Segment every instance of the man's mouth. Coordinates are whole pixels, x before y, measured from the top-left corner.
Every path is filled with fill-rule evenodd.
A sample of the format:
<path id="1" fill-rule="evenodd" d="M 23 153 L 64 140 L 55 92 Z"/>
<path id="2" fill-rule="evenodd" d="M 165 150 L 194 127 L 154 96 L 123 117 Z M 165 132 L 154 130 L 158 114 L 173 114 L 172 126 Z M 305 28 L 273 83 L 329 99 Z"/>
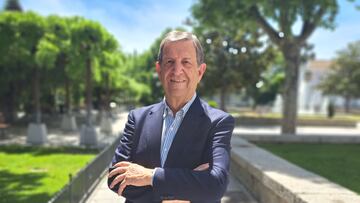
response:
<path id="1" fill-rule="evenodd" d="M 177 80 L 171 79 L 170 82 L 175 83 L 182 83 L 186 81 L 184 80 Z"/>

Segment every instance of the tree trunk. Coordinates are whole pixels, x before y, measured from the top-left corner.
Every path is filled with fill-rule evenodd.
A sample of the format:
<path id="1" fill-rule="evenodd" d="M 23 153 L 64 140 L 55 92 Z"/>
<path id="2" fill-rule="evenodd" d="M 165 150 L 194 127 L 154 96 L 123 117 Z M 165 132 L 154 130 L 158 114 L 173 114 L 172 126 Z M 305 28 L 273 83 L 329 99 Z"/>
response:
<path id="1" fill-rule="evenodd" d="M 17 90 L 15 88 L 16 84 L 15 86 L 14 82 L 11 82 L 9 85 L 9 89 L 5 92 L 4 96 L 1 97 L 0 105 L 1 107 L 0 111 L 2 112 L 6 123 L 11 123 L 15 121 L 16 117 L 16 102 L 15 97 L 16 99 L 16 94 Z"/>
<path id="2" fill-rule="evenodd" d="M 345 96 L 344 107 L 345 113 L 350 113 L 350 107 L 351 97 L 348 95 Z"/>
<path id="3" fill-rule="evenodd" d="M 291 44 L 289 45 L 284 45 L 282 48 L 282 52 L 284 56 L 286 63 L 286 67 L 285 74 L 286 74 L 284 91 L 283 96 L 284 100 L 283 105 L 283 117 L 281 129 L 282 134 L 289 134 L 294 135 L 296 134 L 297 116 L 297 106 L 298 100 L 297 102 L 298 92 L 298 84 L 300 60 L 300 45 Z"/>
<path id="4" fill-rule="evenodd" d="M 226 112 L 226 96 L 227 92 L 226 87 L 223 86 L 221 89 L 220 94 L 220 109 L 221 109 Z"/>
<path id="5" fill-rule="evenodd" d="M 70 93 L 70 82 L 68 77 L 66 75 L 65 77 L 65 109 L 67 114 L 70 115 L 71 113 L 71 108 Z"/>
<path id="6" fill-rule="evenodd" d="M 91 58 L 88 58 L 86 61 L 86 125 L 91 126 L 92 126 L 91 116 L 92 106 L 92 85 L 93 87 L 92 80 L 92 71 L 91 62 Z"/>
<path id="7" fill-rule="evenodd" d="M 34 97 L 34 108 L 35 118 L 35 122 L 39 124 L 41 123 L 41 118 L 40 95 L 40 84 L 39 86 L 40 74 L 39 69 L 36 67 L 34 71 L 34 78 L 33 82 L 34 86 L 33 85 Z"/>
<path id="8" fill-rule="evenodd" d="M 105 79 L 106 87 L 105 87 L 106 89 L 104 105 L 105 108 L 104 108 L 106 112 L 107 115 L 105 116 L 110 117 L 110 85 L 109 76 L 110 75 L 106 74 Z"/>

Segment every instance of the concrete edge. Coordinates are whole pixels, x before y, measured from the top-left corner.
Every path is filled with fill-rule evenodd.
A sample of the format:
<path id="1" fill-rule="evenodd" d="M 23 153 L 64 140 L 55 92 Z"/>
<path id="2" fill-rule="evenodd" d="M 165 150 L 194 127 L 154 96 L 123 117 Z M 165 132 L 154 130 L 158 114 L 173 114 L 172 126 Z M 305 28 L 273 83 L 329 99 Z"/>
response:
<path id="1" fill-rule="evenodd" d="M 239 179 L 248 189 L 259 202 L 268 203 L 335 203 L 360 202 L 360 196 L 353 192 L 318 175 L 301 168 L 265 150 L 261 149 L 239 137 L 233 137 L 232 142 L 232 149 L 231 153 L 232 159 L 231 166 L 231 170 L 235 177 Z"/>
<path id="2" fill-rule="evenodd" d="M 352 135 L 289 135 L 267 134 L 260 134 L 248 135 L 236 133 L 234 133 L 233 137 L 240 137 L 249 141 L 255 142 L 259 142 L 259 141 L 263 142 L 282 143 L 326 143 L 347 144 L 360 144 L 360 136 Z"/>

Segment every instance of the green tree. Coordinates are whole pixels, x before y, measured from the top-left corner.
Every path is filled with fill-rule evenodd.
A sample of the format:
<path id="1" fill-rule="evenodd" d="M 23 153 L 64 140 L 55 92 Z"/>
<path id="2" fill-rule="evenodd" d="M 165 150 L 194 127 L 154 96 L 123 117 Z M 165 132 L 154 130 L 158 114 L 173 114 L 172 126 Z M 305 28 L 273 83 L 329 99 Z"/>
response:
<path id="1" fill-rule="evenodd" d="M 20 42 L 20 38 L 19 34 L 18 29 L 19 20 L 21 16 L 17 13 L 3 12 L 0 15 L 0 83 L 0 111 L 4 113 L 5 118 L 7 122 L 13 122 L 16 117 L 15 113 L 17 108 L 19 104 L 16 99 L 20 96 L 20 91 L 23 87 L 23 83 L 20 81 L 26 81 L 26 70 L 23 65 L 26 65 L 25 60 L 18 60 L 25 58 L 27 54 Z"/>
<path id="2" fill-rule="evenodd" d="M 22 89 L 26 89 L 29 84 L 32 84 L 33 107 L 37 122 L 40 122 L 40 94 L 38 90 L 39 88 L 39 60 L 35 59 L 35 56 L 40 54 L 42 48 L 45 48 L 45 42 L 38 46 L 44 34 L 46 27 L 44 19 L 40 16 L 32 12 L 21 13 L 15 12 L 3 12 L 0 16 L 0 32 L 2 47 L 1 45 L 0 52 L 2 53 L 0 61 L 0 65 L 4 74 L 1 74 L 2 82 L 7 88 L 0 90 L 5 109 L 5 114 L 9 115 L 10 120 L 14 120 L 12 115 L 16 112 L 18 102 L 16 100 L 20 93 L 23 93 Z M 9 110 L 5 108 L 10 107 Z"/>
<path id="3" fill-rule="evenodd" d="M 213 95 L 216 91 L 220 96 L 220 108 L 226 111 L 225 101 L 228 94 L 235 90 L 246 89 L 254 85 L 260 78 L 260 74 L 267 66 L 271 65 L 272 55 L 274 55 L 274 51 L 271 46 L 267 46 L 259 40 L 257 31 L 253 32 L 245 32 L 230 28 L 226 30 L 214 31 L 197 26 L 196 31 L 201 40 L 203 41 L 207 66 L 207 70 L 200 86 L 200 92 L 209 95 Z M 265 46 L 267 47 L 261 50 L 260 48 Z"/>
<path id="4" fill-rule="evenodd" d="M 272 64 L 265 70 L 261 73 L 260 80 L 254 86 L 250 86 L 247 90 L 247 95 L 251 97 L 254 100 L 253 107 L 254 109 L 258 105 L 269 105 L 275 101 L 277 94 L 282 93 L 283 89 L 282 89 L 285 78 L 284 67 L 284 62 L 280 52 L 276 52 Z"/>
<path id="5" fill-rule="evenodd" d="M 335 62 L 331 68 L 331 72 L 320 82 L 319 87 L 325 94 L 330 95 L 338 95 L 344 97 L 345 101 L 344 106 L 346 112 L 348 113 L 350 109 L 350 102 L 352 98 L 356 98 L 360 97 L 360 40 L 349 44 L 346 49 L 339 51 L 335 60 Z"/>
<path id="6" fill-rule="evenodd" d="M 55 95 L 58 91 L 65 92 L 65 103 L 66 109 L 70 110 L 71 86 L 74 100 L 79 101 L 82 96 L 80 92 L 84 89 L 85 83 L 82 79 L 87 72 L 87 103 L 91 105 L 92 100 L 89 96 L 92 91 L 92 80 L 108 86 L 100 91 L 114 91 L 128 85 L 123 82 L 130 80 L 122 69 L 123 62 L 126 58 L 118 49 L 118 43 L 100 24 L 77 17 L 66 18 L 57 16 L 51 16 L 44 18 L 32 12 L 21 13 L 17 12 L 1 12 L 0 17 L 0 63 L 0 110 L 8 117 L 7 121 L 12 121 L 19 107 L 23 105 L 26 110 L 29 106 L 35 114 L 37 123 L 41 121 L 40 112 L 40 101 L 45 103 L 53 109 L 55 105 Z M 32 101 L 27 98 L 34 97 Z M 130 91 L 135 89 L 129 87 Z"/>
<path id="7" fill-rule="evenodd" d="M 49 41 L 48 36 L 45 35 L 42 39 L 40 39 L 37 46 L 37 50 L 35 54 L 35 57 L 36 65 L 34 69 L 34 95 L 36 114 L 36 121 L 37 123 L 41 123 L 41 119 L 40 114 L 41 116 L 40 99 L 40 85 L 39 87 L 41 73 L 45 73 L 40 69 L 50 69 L 54 68 L 56 59 L 59 51 L 58 47 L 57 47 Z"/>
<path id="8" fill-rule="evenodd" d="M 105 110 L 108 114 L 110 110 L 109 104 L 115 93 L 116 94 L 119 90 L 119 89 L 126 85 L 127 79 L 124 69 L 125 69 L 124 64 L 125 56 L 119 51 L 114 52 L 104 52 L 100 60 L 99 66 L 102 68 L 100 72 L 101 76 L 97 81 L 96 85 L 99 106 L 101 110 Z"/>
<path id="9" fill-rule="evenodd" d="M 147 59 L 147 57 L 140 57 L 144 54 L 139 55 L 133 54 L 128 54 L 123 56 L 122 62 L 121 67 L 122 68 L 116 69 L 116 73 L 119 78 L 116 85 L 114 85 L 114 100 L 120 103 L 133 107 L 137 104 L 141 103 L 141 99 L 145 97 L 151 96 L 150 87 L 146 82 L 150 74 L 145 68 L 146 67 L 141 65 L 145 63 L 143 61 Z"/>
<path id="10" fill-rule="evenodd" d="M 47 35 L 46 33 L 47 40 L 54 48 L 56 50 L 56 54 L 53 66 L 55 66 L 46 74 L 48 75 L 46 83 L 52 85 L 56 93 L 60 89 L 64 89 L 65 95 L 65 109 L 69 115 L 70 114 L 71 108 L 71 96 L 70 87 L 72 83 L 72 79 L 71 76 L 76 77 L 71 74 L 70 69 L 70 58 L 72 45 L 71 44 L 71 35 L 70 28 L 73 17 L 68 18 L 60 17 L 55 15 L 51 15 L 46 18 L 48 26 L 47 27 Z M 50 77 L 56 75 L 59 77 Z M 80 81 L 80 77 L 76 78 Z"/>
<path id="11" fill-rule="evenodd" d="M 138 68 L 139 69 L 143 69 L 143 72 L 141 73 L 136 74 L 135 78 L 136 77 L 138 81 L 143 81 L 150 89 L 150 94 L 143 94 L 141 97 L 140 102 L 146 104 L 146 105 L 158 102 L 163 98 L 164 94 L 163 89 L 161 85 L 161 83 L 155 70 L 155 64 L 157 60 L 157 51 L 154 50 L 156 49 L 152 49 L 148 51 L 147 51 L 140 55 L 139 54 L 139 59 L 136 63 L 141 64 Z M 157 42 L 152 46 L 156 46 Z M 160 45 L 160 43 L 158 43 L 158 48 Z"/>
<path id="12" fill-rule="evenodd" d="M 228 25 L 241 29 L 257 29 L 257 25 L 264 31 L 272 42 L 278 46 L 284 57 L 286 65 L 285 74 L 286 72 L 285 85 L 283 95 L 284 99 L 282 133 L 290 134 L 294 134 L 296 129 L 297 115 L 297 111 L 298 75 L 302 52 L 307 45 L 307 40 L 317 27 L 330 28 L 334 28 L 334 20 L 338 10 L 338 4 L 336 0 L 322 1 L 324 0 L 308 1 L 289 1 L 275 0 L 271 1 L 259 0 L 253 1 L 249 0 L 239 1 L 234 0 L 228 1 L 206 0 L 201 0 L 192 7 L 194 17 L 199 23 L 221 28 L 224 21 Z M 300 23 L 301 27 L 298 33 L 294 28 L 295 23 Z"/>
<path id="13" fill-rule="evenodd" d="M 71 26 L 71 43 L 73 47 L 72 59 L 74 63 L 72 71 L 85 75 L 86 101 L 86 105 L 87 119 L 86 123 L 88 126 L 92 126 L 91 118 L 91 114 L 93 97 L 92 90 L 93 92 L 93 79 L 97 80 L 101 76 L 98 63 L 104 52 L 112 52 L 118 49 L 118 44 L 116 40 L 98 23 L 88 20 L 82 18 L 78 18 Z"/>

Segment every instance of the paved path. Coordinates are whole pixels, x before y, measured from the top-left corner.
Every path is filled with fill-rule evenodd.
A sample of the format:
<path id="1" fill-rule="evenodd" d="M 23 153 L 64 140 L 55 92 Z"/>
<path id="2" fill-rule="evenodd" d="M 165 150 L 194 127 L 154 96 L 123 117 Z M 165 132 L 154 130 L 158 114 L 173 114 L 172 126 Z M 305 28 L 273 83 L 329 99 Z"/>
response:
<path id="1" fill-rule="evenodd" d="M 356 128 L 344 127 L 322 127 L 306 126 L 304 127 L 297 127 L 297 134 L 306 136 L 307 135 L 311 136 L 312 135 L 316 135 L 337 136 L 359 136 L 360 138 L 360 125 Z M 234 133 L 236 133 L 248 135 L 280 135 L 281 130 L 281 126 L 240 126 L 242 127 L 237 127 L 234 129 Z"/>

